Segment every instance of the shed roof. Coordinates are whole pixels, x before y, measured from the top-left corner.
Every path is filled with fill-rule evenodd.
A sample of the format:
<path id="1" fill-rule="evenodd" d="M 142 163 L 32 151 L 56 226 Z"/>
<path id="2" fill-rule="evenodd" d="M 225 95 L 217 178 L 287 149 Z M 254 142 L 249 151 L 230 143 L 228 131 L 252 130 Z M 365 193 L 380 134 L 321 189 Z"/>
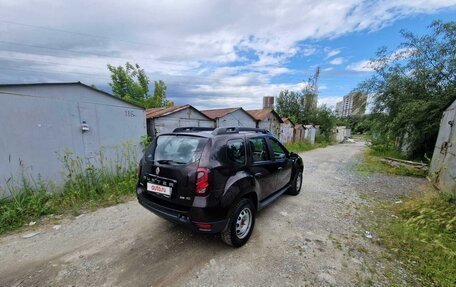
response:
<path id="1" fill-rule="evenodd" d="M 151 119 L 165 116 L 187 109 L 191 109 L 205 117 L 210 120 L 212 120 L 212 119 L 203 113 L 192 106 L 187 104 L 188 105 L 175 106 L 169 107 L 151 108 L 146 110 L 146 118 Z"/>
<path id="2" fill-rule="evenodd" d="M 281 118 L 282 120 L 282 122 L 286 123 L 290 123 L 293 127 L 294 123 L 291 119 L 290 119 L 286 117 Z"/>
<path id="3" fill-rule="evenodd" d="M 295 124 L 294 127 L 294 129 L 305 129 L 305 127 L 301 124 Z"/>
<path id="4" fill-rule="evenodd" d="M 216 119 L 221 118 L 227 115 L 236 111 L 240 110 L 246 114 L 255 121 L 256 119 L 250 114 L 241 107 L 237 107 L 233 108 L 214 109 L 208 110 L 202 110 L 201 112 L 211 119 Z"/>
<path id="5" fill-rule="evenodd" d="M 5 84 L 0 84 L 0 88 L 5 87 L 18 87 L 25 86 L 23 87 L 30 86 L 56 86 L 61 85 L 65 86 L 78 85 L 87 88 L 105 95 L 108 96 L 115 98 L 115 99 L 143 109 L 144 109 L 144 107 L 126 100 L 104 91 L 85 84 L 79 81 L 77 82 L 62 82 L 40 83 L 27 83 Z"/>
<path id="6" fill-rule="evenodd" d="M 283 122 L 280 116 L 271 108 L 264 108 L 266 109 L 248 110 L 247 111 L 248 113 L 257 120 L 260 121 L 264 120 L 266 118 L 272 113 L 275 117 L 279 119 L 279 122 Z"/>

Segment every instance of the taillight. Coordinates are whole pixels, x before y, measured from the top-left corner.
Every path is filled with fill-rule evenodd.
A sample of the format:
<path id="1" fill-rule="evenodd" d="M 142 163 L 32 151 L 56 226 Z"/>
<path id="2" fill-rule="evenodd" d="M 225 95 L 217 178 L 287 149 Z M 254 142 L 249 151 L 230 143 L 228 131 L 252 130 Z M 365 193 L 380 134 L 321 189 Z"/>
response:
<path id="1" fill-rule="evenodd" d="M 212 224 L 202 223 L 198 223 L 194 222 L 195 225 L 197 226 L 199 230 L 204 231 L 211 231 L 212 227 Z"/>
<path id="2" fill-rule="evenodd" d="M 204 196 L 208 194 L 209 190 L 209 169 L 205 168 L 199 168 L 197 169 L 196 182 L 196 187 L 195 194 L 199 196 Z"/>

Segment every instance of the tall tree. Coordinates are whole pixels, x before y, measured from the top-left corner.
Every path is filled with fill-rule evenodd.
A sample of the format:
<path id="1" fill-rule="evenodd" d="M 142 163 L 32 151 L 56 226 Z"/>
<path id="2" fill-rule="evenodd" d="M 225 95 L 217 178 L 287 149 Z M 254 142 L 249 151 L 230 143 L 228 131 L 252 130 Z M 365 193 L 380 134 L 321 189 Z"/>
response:
<path id="1" fill-rule="evenodd" d="M 167 100 L 166 95 L 167 87 L 164 81 L 160 80 L 158 81 L 154 81 L 154 92 L 153 97 L 152 97 L 146 101 L 149 106 L 157 107 L 172 106 L 175 104 L 171 101 Z"/>
<path id="2" fill-rule="evenodd" d="M 111 73 L 111 81 L 110 85 L 114 94 L 115 95 L 121 98 L 133 101 L 139 103 L 143 103 L 146 99 L 150 97 L 149 92 L 149 80 L 143 69 L 142 70 L 138 64 L 133 65 L 128 62 L 124 66 L 126 67 L 118 66 L 116 67 L 108 64 L 108 69 Z"/>
<path id="3" fill-rule="evenodd" d="M 325 105 L 316 108 L 313 101 L 314 99 L 314 94 L 306 91 L 306 90 L 296 92 L 284 90 L 279 93 L 277 100 L 276 109 L 280 116 L 291 118 L 294 122 L 304 124 L 313 124 L 320 125 L 321 133 L 325 140 L 330 141 L 331 139 L 331 129 L 336 125 L 336 117 L 333 111 Z"/>
<path id="4" fill-rule="evenodd" d="M 108 64 L 108 69 L 111 73 L 111 83 L 109 83 L 112 89 L 114 95 L 126 100 L 130 101 L 148 108 L 157 107 L 162 107 L 173 103 L 166 99 L 166 84 L 162 81 L 155 82 L 155 88 L 154 95 L 149 94 L 149 87 L 150 81 L 144 70 L 137 64 L 133 65 L 128 62 L 124 66 L 118 66 L 116 67 Z"/>
<path id="5" fill-rule="evenodd" d="M 300 113 L 300 108 L 299 97 L 296 92 L 291 91 L 287 90 L 284 90 L 279 93 L 278 99 L 277 97 L 276 109 L 277 111 L 280 116 L 289 118 L 293 121 L 296 122 Z"/>
<path id="6" fill-rule="evenodd" d="M 456 99 L 456 22 L 443 23 L 437 20 L 430 27 L 431 33 L 424 35 L 418 35 L 408 32 L 401 32 L 405 41 L 394 51 L 388 51 L 385 47 L 379 50 L 375 59 L 371 62 L 376 72 L 373 77 L 359 86 L 358 90 L 368 94 L 374 95 L 373 112 L 383 114 L 383 116 L 374 117 L 372 132 L 376 135 L 376 139 L 386 146 L 394 146 L 406 152 L 408 156 L 418 158 L 432 155 L 439 128 L 440 119 L 445 108 Z"/>

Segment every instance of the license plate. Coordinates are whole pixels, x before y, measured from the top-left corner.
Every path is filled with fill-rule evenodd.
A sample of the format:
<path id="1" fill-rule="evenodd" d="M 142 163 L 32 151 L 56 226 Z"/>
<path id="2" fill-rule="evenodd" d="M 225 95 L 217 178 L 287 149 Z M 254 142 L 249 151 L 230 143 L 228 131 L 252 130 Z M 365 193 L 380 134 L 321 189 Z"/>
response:
<path id="1" fill-rule="evenodd" d="M 172 191 L 172 188 L 170 187 L 160 185 L 151 183 L 147 183 L 147 190 L 151 192 L 156 192 L 154 193 L 162 194 L 166 196 L 170 196 Z"/>

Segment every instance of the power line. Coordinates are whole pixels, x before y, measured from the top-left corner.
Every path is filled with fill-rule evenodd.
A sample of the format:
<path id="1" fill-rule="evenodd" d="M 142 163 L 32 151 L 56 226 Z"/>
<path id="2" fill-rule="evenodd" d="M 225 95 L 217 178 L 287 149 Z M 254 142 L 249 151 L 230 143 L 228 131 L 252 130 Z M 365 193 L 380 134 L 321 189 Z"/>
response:
<path id="1" fill-rule="evenodd" d="M 0 44 L 1 43 L 12 45 L 22 46 L 34 48 L 44 49 L 61 51 L 73 53 L 82 54 L 89 54 L 89 53 L 81 51 L 71 50 L 59 48 L 52 47 L 48 47 L 36 45 L 32 45 L 28 44 L 14 42 L 4 41 L 0 40 Z"/>
<path id="2" fill-rule="evenodd" d="M 93 34 L 79 32 L 55 28 L 51 27 L 34 25 L 30 24 L 22 23 L 0 19 L 0 22 L 19 26 L 28 27 L 36 29 L 40 29 L 45 30 L 57 32 L 70 34 L 89 37 L 96 38 L 100 38 L 108 40 L 127 43 L 137 45 L 144 46 L 151 45 L 149 44 L 136 42 L 119 39 L 114 39 L 106 36 Z"/>
<path id="3" fill-rule="evenodd" d="M 49 47 L 37 45 L 33 45 L 21 43 L 0 40 L 0 43 L 11 45 L 28 47 L 31 48 L 44 49 L 49 50 L 60 51 L 79 54 L 93 56 L 102 57 L 106 57 L 125 60 L 129 61 L 130 60 L 142 61 L 143 60 L 151 60 L 159 63 L 175 65 L 176 66 L 183 66 L 187 67 L 189 65 L 175 62 L 156 59 L 155 59 L 148 57 L 141 58 L 141 59 L 134 57 L 127 58 L 114 55 L 97 54 L 89 52 L 72 50 L 60 48 L 53 47 Z M 47 55 L 49 54 L 44 54 Z M 51 56 L 53 55 L 48 55 Z"/>
<path id="4" fill-rule="evenodd" d="M 77 74 L 91 77 L 92 78 L 97 78 L 101 79 L 106 80 L 110 77 L 108 75 L 106 78 L 96 74 L 83 73 L 77 72 L 57 71 L 50 71 L 36 70 L 24 69 L 8 67 L 0 67 L 0 70 L 12 70 L 30 72 L 40 73 L 53 74 L 61 74 L 59 75 L 66 74 Z"/>
<path id="5" fill-rule="evenodd" d="M 85 68 L 96 69 L 100 70 L 103 68 L 97 67 L 89 66 L 73 64 L 60 63 L 56 62 L 46 61 L 35 59 L 29 59 L 13 57 L 0 57 L 0 59 L 10 60 L 11 59 L 22 61 L 35 62 L 50 64 L 56 65 L 60 65 L 70 67 L 80 67 Z M 106 71 L 106 69 L 103 69 L 103 71 Z"/>

